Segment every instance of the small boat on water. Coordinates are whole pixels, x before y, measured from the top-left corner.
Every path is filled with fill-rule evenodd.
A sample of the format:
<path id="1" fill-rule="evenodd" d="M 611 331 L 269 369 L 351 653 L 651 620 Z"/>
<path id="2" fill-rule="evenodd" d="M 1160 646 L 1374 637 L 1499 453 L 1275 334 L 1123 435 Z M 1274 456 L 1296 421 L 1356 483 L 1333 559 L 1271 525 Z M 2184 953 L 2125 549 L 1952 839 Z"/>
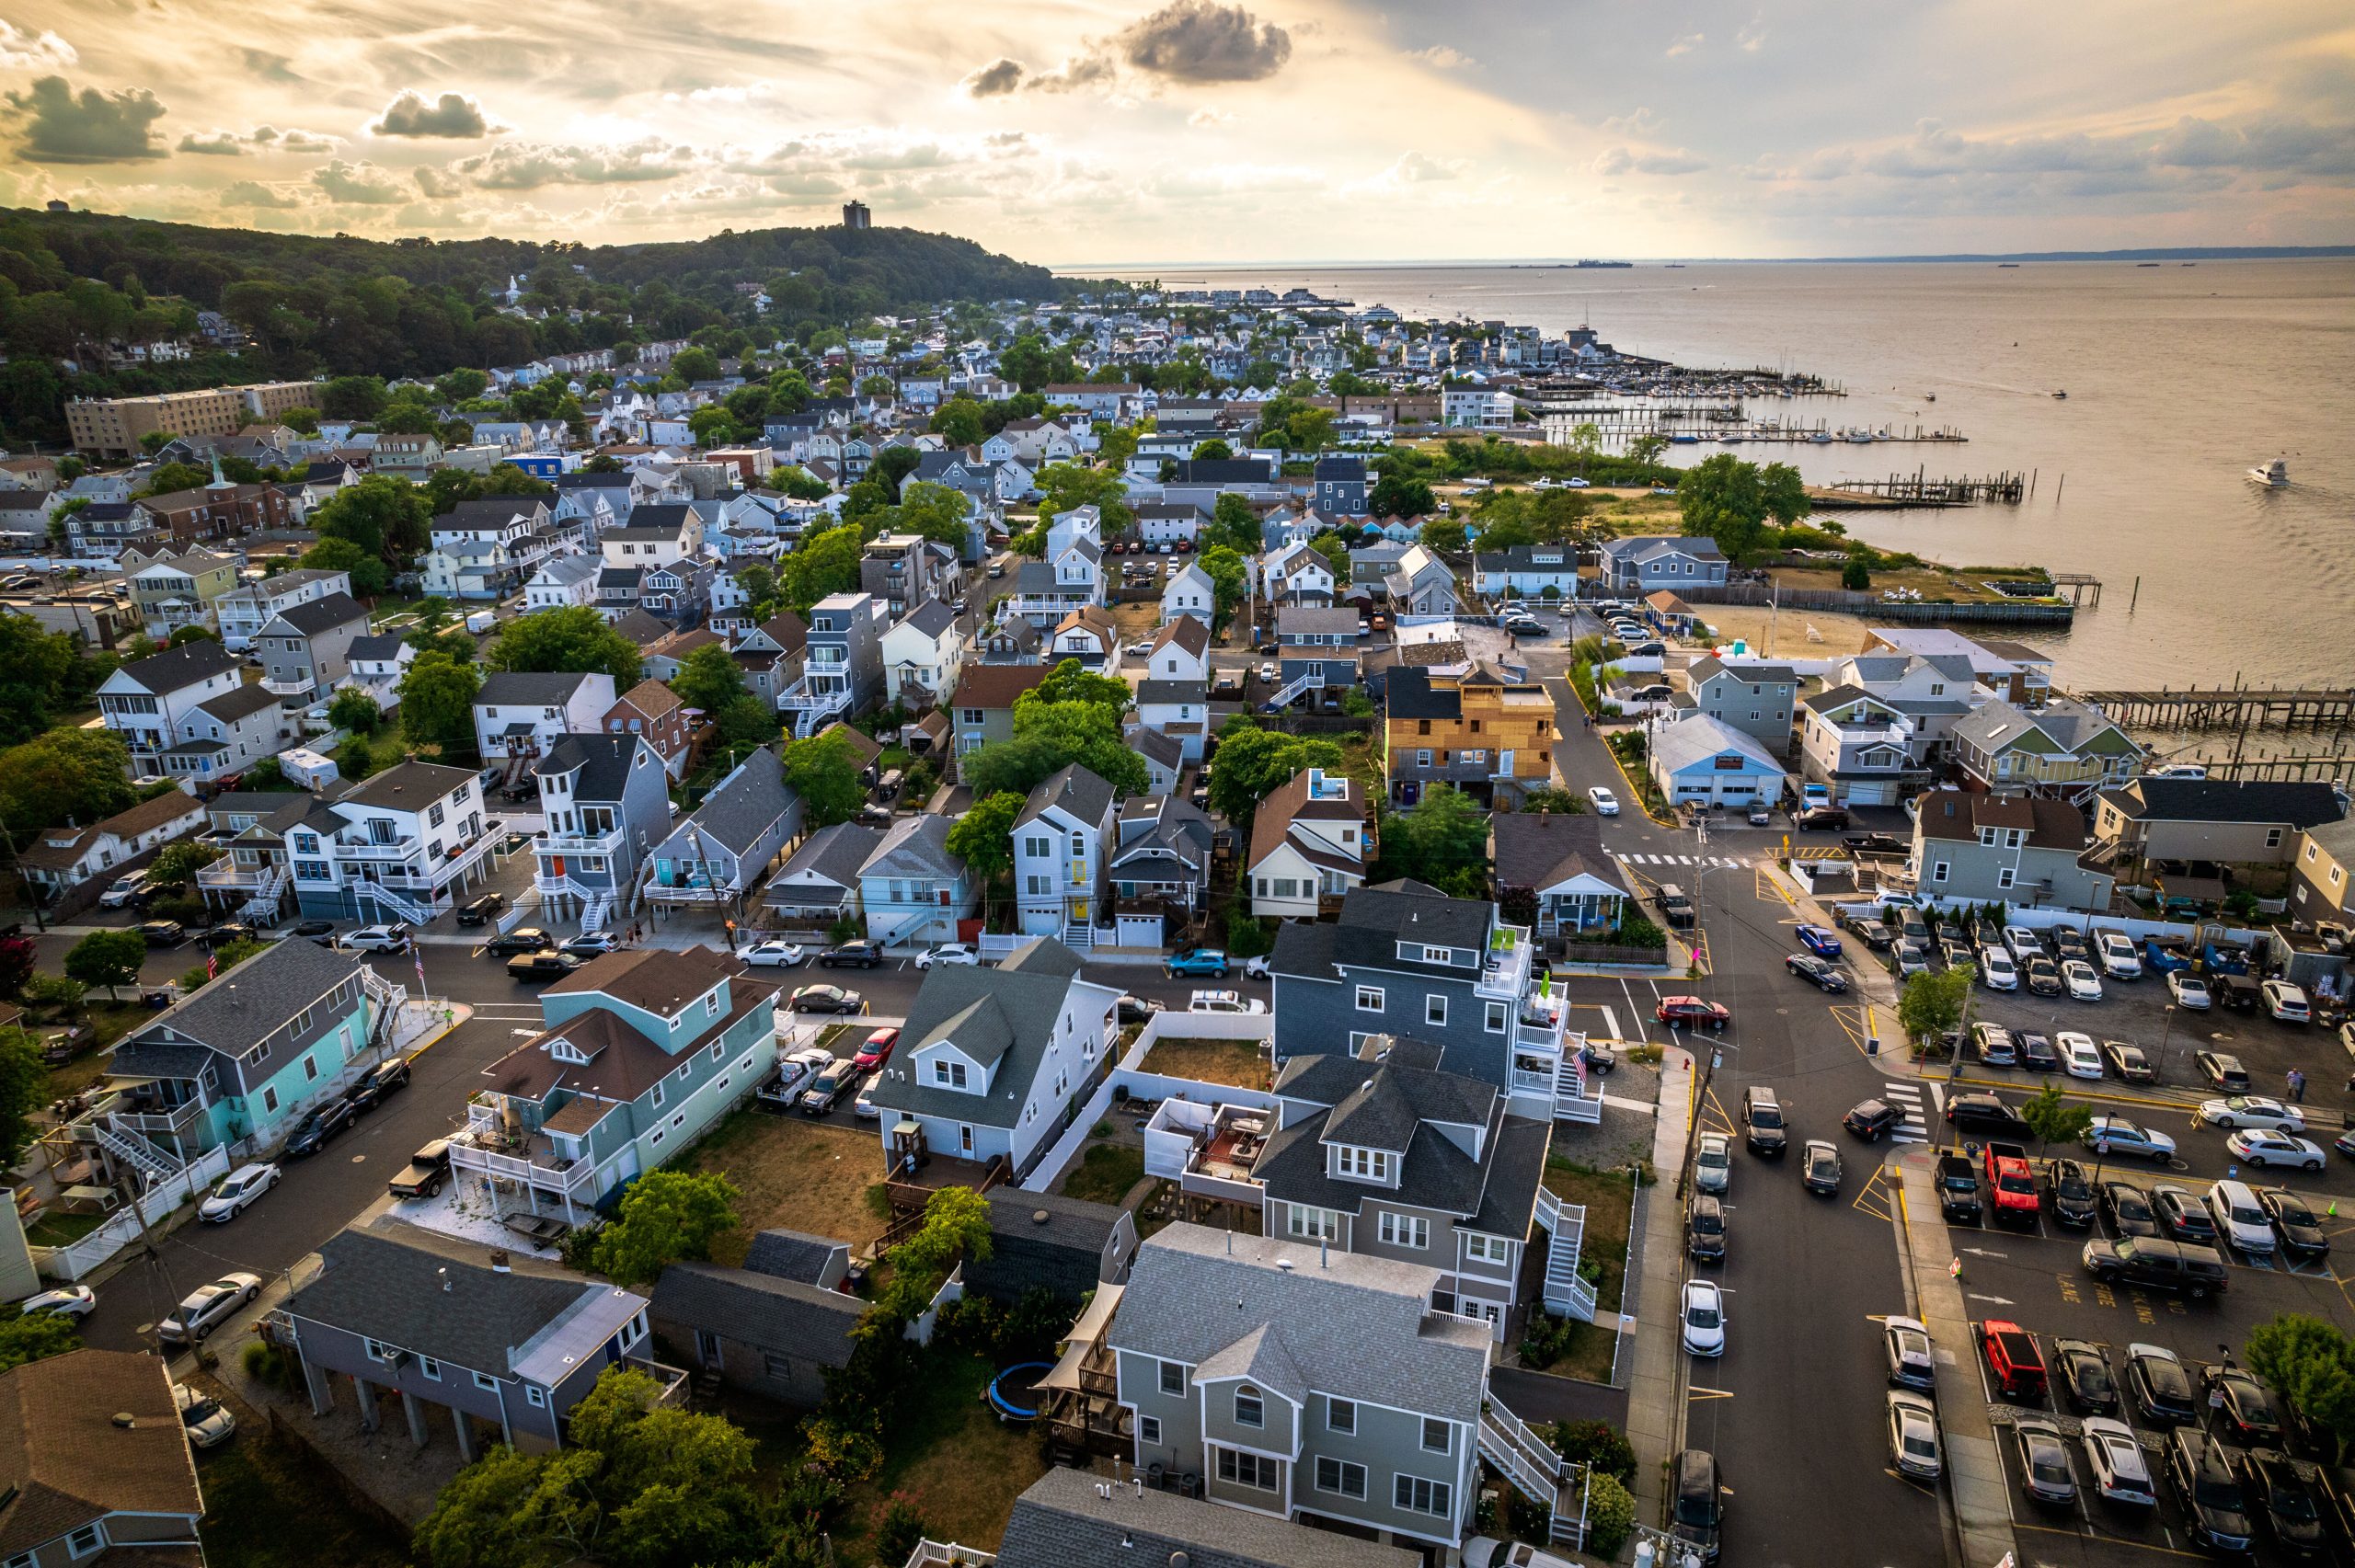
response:
<path id="1" fill-rule="evenodd" d="M 1689 433 L 1674 433 L 1668 438 L 1671 444 L 1697 444 L 1700 439 L 1696 434 Z"/>
<path id="2" fill-rule="evenodd" d="M 2016 262 L 2003 262 L 1997 264 L 2000 269 L 2016 269 L 2020 265 Z"/>
<path id="3" fill-rule="evenodd" d="M 2268 464 L 2248 468 L 2245 475 L 2252 482 L 2268 488 L 2284 488 L 2289 486 L 2286 461 L 2281 458 L 2276 458 Z"/>
<path id="4" fill-rule="evenodd" d="M 1832 441 L 1834 438 L 1830 432 L 1823 430 L 1819 430 L 1809 434 L 1807 439 L 1810 443 L 1827 444 Z"/>
<path id="5" fill-rule="evenodd" d="M 1742 438 L 1739 433 L 1728 432 L 1717 438 L 1720 444 L 1731 446 L 1741 444 Z"/>
<path id="6" fill-rule="evenodd" d="M 1872 432 L 1867 429 L 1855 428 L 1844 431 L 1844 438 L 1847 442 L 1858 444 L 1869 444 L 1874 439 Z"/>
<path id="7" fill-rule="evenodd" d="M 2068 394 L 2063 390 L 2056 390 L 2051 395 L 2054 400 L 2066 400 Z"/>

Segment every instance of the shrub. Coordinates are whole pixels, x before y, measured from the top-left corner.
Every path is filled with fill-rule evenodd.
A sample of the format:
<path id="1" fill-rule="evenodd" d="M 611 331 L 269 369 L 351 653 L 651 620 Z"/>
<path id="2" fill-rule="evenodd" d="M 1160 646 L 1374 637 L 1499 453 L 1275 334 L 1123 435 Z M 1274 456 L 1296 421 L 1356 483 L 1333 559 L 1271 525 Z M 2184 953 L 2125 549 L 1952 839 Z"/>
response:
<path id="1" fill-rule="evenodd" d="M 1231 957 L 1245 958 L 1265 955 L 1272 951 L 1274 940 L 1264 921 L 1250 914 L 1246 903 L 1239 901 L 1230 907 L 1228 911 L 1226 950 Z"/>
<path id="2" fill-rule="evenodd" d="M 566 1233 L 558 1244 L 560 1255 L 567 1266 L 583 1273 L 594 1272 L 596 1255 L 604 1227 L 603 1220 L 576 1227 Z"/>
<path id="3" fill-rule="evenodd" d="M 241 1356 L 242 1365 L 247 1376 L 267 1387 L 289 1393 L 296 1391 L 299 1377 L 295 1357 L 282 1346 L 255 1341 L 244 1345 Z"/>
<path id="4" fill-rule="evenodd" d="M 1558 1421 L 1554 1427 L 1554 1445 L 1566 1459 L 1588 1465 L 1599 1475 L 1609 1475 L 1626 1483 L 1633 1481 L 1638 1460 L 1631 1444 L 1620 1430 L 1601 1420 Z"/>
<path id="5" fill-rule="evenodd" d="M 1638 915 L 1625 915 L 1611 939 L 1614 944 L 1634 947 L 1656 948 L 1666 945 L 1666 934 L 1657 924 Z"/>
<path id="6" fill-rule="evenodd" d="M 884 1454 L 877 1418 L 870 1413 L 865 1425 L 854 1425 L 833 1413 L 823 1413 L 811 1417 L 805 1427 L 810 1461 L 837 1482 L 853 1484 L 872 1478 L 882 1467 Z"/>
<path id="7" fill-rule="evenodd" d="M 1607 1474 L 1596 1473 L 1589 1494 L 1585 1551 L 1606 1561 L 1614 1560 L 1634 1528 L 1636 1504 L 1632 1494 L 1621 1482 Z"/>
<path id="8" fill-rule="evenodd" d="M 928 1522 L 915 1499 L 903 1493 L 894 1491 L 875 1511 L 874 1528 L 877 1562 L 889 1564 L 905 1562 L 928 1533 Z"/>

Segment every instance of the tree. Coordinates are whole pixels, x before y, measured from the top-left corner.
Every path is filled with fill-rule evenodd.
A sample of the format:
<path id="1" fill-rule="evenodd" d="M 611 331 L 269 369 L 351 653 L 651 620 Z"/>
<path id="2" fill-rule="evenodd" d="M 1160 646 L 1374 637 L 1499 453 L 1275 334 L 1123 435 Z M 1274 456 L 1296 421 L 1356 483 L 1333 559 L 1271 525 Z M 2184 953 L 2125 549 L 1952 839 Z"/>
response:
<path id="1" fill-rule="evenodd" d="M 1416 879 L 1455 897 L 1476 897 L 1488 881 L 1488 820 L 1472 800 L 1453 786 L 1440 784 L 1428 789 L 1415 806 L 1405 811 L 1385 813 L 1381 821 L 1379 869 L 1373 880 Z"/>
<path id="2" fill-rule="evenodd" d="M 805 614 L 813 604 L 832 594 L 854 590 L 858 586 L 861 557 L 865 541 L 860 529 L 855 524 L 832 529 L 806 537 L 800 548 L 781 558 L 778 567 L 778 585 L 787 607 Z"/>
<path id="3" fill-rule="evenodd" d="M 671 372 L 687 383 L 718 380 L 721 373 L 718 359 L 710 349 L 698 347 L 691 347 L 675 354 L 669 364 Z"/>
<path id="4" fill-rule="evenodd" d="M 941 436 L 951 447 L 966 447 L 979 444 L 984 438 L 982 406 L 971 397 L 959 396 L 947 400 L 934 414 L 927 427 L 931 432 Z"/>
<path id="5" fill-rule="evenodd" d="M 384 381 L 376 376 L 347 375 L 328 380 L 321 390 L 319 407 L 326 418 L 345 420 L 367 420 L 372 418 L 386 405 L 387 394 Z"/>
<path id="6" fill-rule="evenodd" d="M 1452 516 L 1430 516 L 1422 526 L 1419 540 L 1429 549 L 1441 555 L 1462 555 L 1468 543 L 1465 526 L 1461 521 Z"/>
<path id="7" fill-rule="evenodd" d="M 670 685 L 684 704 L 715 717 L 731 702 L 746 693 L 741 671 L 725 643 L 711 643 L 694 650 L 682 663 Z"/>
<path id="8" fill-rule="evenodd" d="M 430 544 L 431 515 L 426 495 L 405 480 L 388 475 L 373 475 L 328 498 L 313 515 L 311 525 L 323 543 L 333 538 L 348 540 L 396 570 L 404 568 Z"/>
<path id="9" fill-rule="evenodd" d="M 687 420 L 691 438 L 697 446 L 706 449 L 729 445 L 739 440 L 739 430 L 729 412 L 720 405 L 707 405 L 691 411 Z"/>
<path id="10" fill-rule="evenodd" d="M 885 1253 L 892 1275 L 878 1302 L 878 1312 L 885 1321 L 912 1322 L 925 1311 L 943 1281 L 960 1260 L 987 1261 L 994 1245 L 987 1200 L 971 1188 L 951 1186 L 936 1189 L 927 1199 L 919 1230 Z"/>
<path id="11" fill-rule="evenodd" d="M 382 559 L 346 538 L 323 539 L 304 552 L 301 563 L 305 569 L 348 572 L 354 594 L 371 599 L 383 593 L 389 585 L 389 573 Z"/>
<path id="12" fill-rule="evenodd" d="M 130 755 L 121 738 L 109 730 L 75 728 L 49 730 L 0 753 L 0 821 L 17 832 L 68 823 L 93 824 L 130 807 L 138 799 L 128 779 Z"/>
<path id="13" fill-rule="evenodd" d="M 772 471 L 764 482 L 767 489 L 804 502 L 815 502 L 824 499 L 831 492 L 828 486 L 798 465 L 779 465 Z"/>
<path id="14" fill-rule="evenodd" d="M 1197 545 L 1204 551 L 1223 545 L 1245 556 L 1259 554 L 1265 538 L 1259 517 L 1240 495 L 1223 491 L 1217 498 L 1209 525 L 1202 531 Z"/>
<path id="15" fill-rule="evenodd" d="M 911 532 L 945 545 L 963 555 L 975 508 L 963 492 L 933 482 L 911 480 L 902 486 L 900 504 L 890 511 L 883 532 Z"/>
<path id="16" fill-rule="evenodd" d="M 35 1036 L 17 1025 L 0 1026 L 0 1166 L 14 1167 L 36 1135 L 32 1116 L 49 1097 L 48 1076 Z"/>
<path id="17" fill-rule="evenodd" d="M 1740 561 L 1761 544 L 1769 506 L 1758 467 L 1727 452 L 1709 457 L 1682 476 L 1677 493 L 1684 533 L 1711 537 L 1729 560 Z"/>
<path id="18" fill-rule="evenodd" d="M 643 662 L 638 648 L 589 606 L 571 606 L 542 611 L 503 622 L 485 656 L 488 668 L 499 671 L 604 672 L 613 678 L 617 693 L 638 684 Z"/>
<path id="19" fill-rule="evenodd" d="M 119 986 L 136 983 L 145 955 L 145 942 L 136 930 L 94 932 L 81 938 L 66 955 L 63 966 L 65 976 L 91 987 L 104 986 L 115 1001 Z"/>
<path id="20" fill-rule="evenodd" d="M 398 712 L 403 734 L 414 747 L 436 749 L 443 757 L 473 750 L 476 742 L 472 707 L 482 682 L 476 668 L 438 652 L 420 653 L 402 680 Z"/>
<path id="21" fill-rule="evenodd" d="M 1608 1474 L 1592 1473 L 1587 1501 L 1585 1550 L 1605 1562 L 1613 1561 L 1632 1531 L 1636 1516 L 1636 1502 L 1628 1489 L 1618 1479 Z"/>
<path id="22" fill-rule="evenodd" d="M 40 1313 L 28 1316 L 17 1313 L 0 1321 L 0 1372 L 80 1348 L 76 1321 L 60 1313 Z"/>
<path id="23" fill-rule="evenodd" d="M 2333 1323 L 2303 1314 L 2282 1314 L 2250 1332 L 2243 1354 L 2251 1369 L 2282 1394 L 2295 1410 L 2336 1439 L 2340 1455 L 2355 1443 L 2355 1342 Z"/>
<path id="24" fill-rule="evenodd" d="M 49 632 L 27 614 L 0 611 L 0 744 L 14 745 L 40 733 L 49 727 L 52 708 L 75 661 L 76 650 L 71 637 Z"/>
<path id="25" fill-rule="evenodd" d="M 1116 720 L 1127 711 L 1133 699 L 1132 690 L 1125 681 L 1092 673 L 1077 658 L 1066 658 L 1058 663 L 1036 688 L 1018 695 L 1014 708 L 1017 721 L 1025 705 L 1073 703 L 1093 703 L 1107 708 Z"/>
<path id="26" fill-rule="evenodd" d="M 1008 791 L 991 795 L 977 800 L 951 827 L 944 839 L 947 850 L 963 861 L 969 871 L 986 886 L 1010 874 L 1014 865 L 1012 831 L 1026 805 L 1026 795 Z"/>
<path id="27" fill-rule="evenodd" d="M 1766 511 L 1777 523 L 1787 526 L 1806 521 L 1813 509 L 1798 470 L 1790 464 L 1775 463 L 1767 464 L 1760 472 L 1760 486 Z"/>
<path id="28" fill-rule="evenodd" d="M 1214 588 L 1214 629 L 1223 627 L 1242 601 L 1246 583 L 1246 567 L 1242 555 L 1229 546 L 1222 544 L 1204 551 L 1197 557 L 1197 563 L 1211 579 Z"/>
<path id="29" fill-rule="evenodd" d="M 1866 591 L 1871 587 L 1871 571 L 1866 554 L 1860 549 L 1851 551 L 1843 570 L 1842 588 L 1851 591 Z"/>
<path id="30" fill-rule="evenodd" d="M 733 698 L 713 716 L 721 743 L 731 750 L 749 749 L 777 738 L 779 732 L 778 715 L 756 695 L 746 693 Z"/>
<path id="31" fill-rule="evenodd" d="M 809 829 L 813 830 L 852 820 L 865 798 L 861 756 L 845 733 L 837 731 L 789 741 L 781 755 L 783 779 L 802 799 Z"/>
<path id="32" fill-rule="evenodd" d="M 1223 439 L 1212 438 L 1198 444 L 1191 454 L 1193 460 L 1198 462 L 1232 460 L 1235 455 L 1233 449 Z"/>
<path id="33" fill-rule="evenodd" d="M 1899 1022 L 1918 1048 L 1941 1041 L 1959 1027 L 1975 970 L 1966 964 L 1936 973 L 1923 972 L 1908 978 L 1901 990 L 1898 1009 Z"/>
<path id="34" fill-rule="evenodd" d="M 148 868 L 146 886 L 156 890 L 175 890 L 187 887 L 194 879 L 198 871 L 220 859 L 221 852 L 212 845 L 188 841 L 168 845 L 157 853 Z"/>
<path id="35" fill-rule="evenodd" d="M 1665 435 L 1656 432 L 1647 432 L 1631 439 L 1627 443 L 1626 454 L 1632 464 L 1646 466 L 1656 464 L 1668 449 L 1670 442 Z"/>
<path id="36" fill-rule="evenodd" d="M 1134 514 L 1123 500 L 1127 486 L 1114 474 L 1069 463 L 1045 464 L 1036 476 L 1035 483 L 1041 495 L 1037 511 L 1042 527 L 1064 512 L 1085 504 L 1099 508 L 1107 537 L 1122 532 L 1134 521 Z"/>
<path id="37" fill-rule="evenodd" d="M 1242 830 L 1248 830 L 1260 801 L 1309 767 L 1323 767 L 1338 772 L 1342 761 L 1337 742 L 1262 729 L 1242 715 L 1222 727 L 1215 768 L 1212 770 L 1209 789 L 1210 805 Z"/>
<path id="38" fill-rule="evenodd" d="M 984 745 L 963 760 L 963 775 L 978 798 L 1006 792 L 1023 795 L 1068 765 L 1086 767 L 1124 795 L 1143 793 L 1150 784 L 1149 770 L 1120 733 L 1118 713 L 1101 703 L 1087 701 L 1038 703 L 1017 699 L 1012 739 Z"/>
<path id="39" fill-rule="evenodd" d="M 904 479 L 919 466 L 922 455 L 912 444 L 885 447 L 875 455 L 869 466 L 867 476 L 878 480 L 889 489 L 895 502 L 905 499 L 902 493 Z"/>
<path id="40" fill-rule="evenodd" d="M 2071 1144 L 2091 1127 L 2092 1111 L 2089 1106 L 2066 1101 L 2057 1084 L 2049 1083 L 2019 1108 L 2022 1118 L 2039 1139 L 2039 1151 L 2052 1144 Z"/>
<path id="41" fill-rule="evenodd" d="M 1403 472 L 1394 466 L 1386 466 L 1378 476 L 1369 494 L 1369 509 L 1375 517 L 1410 517 L 1429 515 L 1436 509 L 1436 498 L 1429 483 L 1419 475 Z"/>
<path id="42" fill-rule="evenodd" d="M 600 1232 L 595 1248 L 596 1267 L 624 1286 L 650 1284 L 669 1263 L 683 1258 L 701 1260 L 707 1257 L 711 1240 L 738 1223 L 734 1204 L 741 1194 L 723 1176 L 660 1169 L 641 1176 L 627 1188 L 620 1203 L 616 1219 Z"/>
<path id="43" fill-rule="evenodd" d="M 451 405 L 462 404 L 482 396 L 488 385 L 488 379 L 485 372 L 468 367 L 462 367 L 442 374 L 435 381 L 435 394 L 441 401 Z"/>
<path id="44" fill-rule="evenodd" d="M 339 692 L 329 704 L 327 715 L 331 725 L 359 736 L 373 736 L 381 726 L 383 714 L 374 698 L 362 689 L 352 687 Z"/>

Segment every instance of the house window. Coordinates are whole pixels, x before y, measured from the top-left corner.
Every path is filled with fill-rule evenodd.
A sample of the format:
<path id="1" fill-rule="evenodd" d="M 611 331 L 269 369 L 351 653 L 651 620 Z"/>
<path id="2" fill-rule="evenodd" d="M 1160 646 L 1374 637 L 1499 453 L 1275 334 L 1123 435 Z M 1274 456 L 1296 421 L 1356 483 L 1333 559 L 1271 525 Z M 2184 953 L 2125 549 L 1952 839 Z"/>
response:
<path id="1" fill-rule="evenodd" d="M 1426 1417 L 1422 1423 L 1421 1446 L 1426 1452 L 1444 1454 L 1452 1451 L 1452 1425 L 1442 1420 Z"/>
<path id="2" fill-rule="evenodd" d="M 401 1353 L 399 1347 L 370 1338 L 363 1338 L 363 1344 L 365 1356 L 370 1359 L 387 1364 L 395 1362 Z"/>
<path id="3" fill-rule="evenodd" d="M 429 827 L 437 829 L 443 825 L 444 812 L 442 806 L 437 803 L 429 807 L 428 818 Z"/>
<path id="4" fill-rule="evenodd" d="M 1419 749 L 1416 753 L 1416 766 L 1426 768 L 1430 767 L 1432 761 L 1432 752 L 1427 749 Z"/>
<path id="5" fill-rule="evenodd" d="M 1278 1485 L 1277 1461 L 1258 1455 L 1221 1448 L 1218 1453 L 1218 1478 L 1222 1481 L 1258 1490 L 1274 1491 Z"/>
<path id="6" fill-rule="evenodd" d="M 1184 1364 L 1165 1360 L 1159 1363 L 1159 1388 L 1164 1394 L 1177 1396 L 1182 1395 L 1185 1391 L 1185 1368 Z"/>
<path id="7" fill-rule="evenodd" d="M 1362 1501 L 1366 1495 L 1367 1473 L 1364 1465 L 1321 1456 L 1316 1460 L 1315 1485 L 1317 1490 Z"/>
<path id="8" fill-rule="evenodd" d="M 314 1059 L 306 1057 L 304 1060 L 304 1074 L 306 1082 L 316 1080 L 318 1075 L 318 1069 Z"/>
<path id="9" fill-rule="evenodd" d="M 274 1114 L 279 1108 L 279 1096 L 274 1087 L 265 1087 L 262 1097 L 266 1112 Z"/>
<path id="10" fill-rule="evenodd" d="M 705 1008 L 707 1016 L 717 1015 L 720 1009 L 720 997 L 716 990 L 706 998 Z"/>
<path id="11" fill-rule="evenodd" d="M 1328 1431 L 1350 1435 L 1355 1433 L 1355 1402 L 1328 1396 L 1327 1402 L 1327 1427 Z"/>
<path id="12" fill-rule="evenodd" d="M 1466 1232 L 1465 1236 L 1465 1254 L 1467 1260 L 1501 1264 L 1509 1262 L 1510 1243 L 1502 1238 Z"/>
<path id="13" fill-rule="evenodd" d="M 67 1538 L 68 1554 L 76 1559 L 90 1555 L 106 1543 L 102 1523 L 94 1523 L 75 1528 Z"/>
<path id="14" fill-rule="evenodd" d="M 1429 1225 L 1428 1219 L 1385 1212 L 1380 1216 L 1379 1232 L 1381 1241 L 1386 1244 L 1419 1250 L 1427 1249 L 1429 1242 Z"/>
<path id="15" fill-rule="evenodd" d="M 1447 1023 L 1447 1000 L 1445 996 L 1437 994 L 1426 994 L 1426 1022 L 1428 1025 L 1442 1026 Z"/>
<path id="16" fill-rule="evenodd" d="M 535 1409 L 546 1409 L 548 1402 L 547 1391 L 538 1385 L 526 1383 L 524 1389 L 527 1404 Z"/>
<path id="17" fill-rule="evenodd" d="M 1386 1182 L 1391 1173 L 1392 1155 L 1387 1151 L 1342 1145 L 1338 1150 L 1339 1173 Z"/>
<path id="18" fill-rule="evenodd" d="M 1024 853 L 1030 858 L 1044 858 L 1051 854 L 1051 844 L 1049 839 L 1040 836 L 1028 836 L 1024 842 Z"/>
<path id="19" fill-rule="evenodd" d="M 936 1060 L 933 1065 L 936 1083 L 958 1089 L 963 1089 L 967 1082 L 965 1064 Z"/>
<path id="20" fill-rule="evenodd" d="M 1384 1011 L 1385 1004 L 1384 990 L 1380 988 L 1360 985 L 1355 991 L 1355 1004 L 1358 1011 L 1378 1013 Z"/>
<path id="21" fill-rule="evenodd" d="M 1999 888 L 2009 888 L 2015 884 L 2015 869 L 2007 866 L 1998 870 L 1996 884 Z"/>
<path id="22" fill-rule="evenodd" d="M 660 1109 L 664 1104 L 666 1096 L 663 1086 L 659 1082 L 653 1086 L 650 1101 L 651 1108 Z"/>
<path id="23" fill-rule="evenodd" d="M 1235 1396 L 1234 1420 L 1238 1426 L 1259 1428 L 1264 1427 L 1264 1405 L 1261 1393 L 1246 1384 L 1238 1389 Z"/>
<path id="24" fill-rule="evenodd" d="M 499 1380 L 492 1376 L 477 1371 L 472 1374 L 474 1386 L 480 1391 L 496 1392 L 499 1388 Z"/>
<path id="25" fill-rule="evenodd" d="M 1500 1001 L 1490 1001 L 1486 1003 L 1484 1027 L 1486 1032 L 1501 1033 L 1505 1031 L 1508 1020 L 1508 1004 Z"/>
<path id="26" fill-rule="evenodd" d="M 1149 1447 L 1158 1446 L 1162 1440 L 1162 1427 L 1159 1416 L 1139 1415 L 1136 1425 L 1137 1436 L 1141 1444 Z"/>
<path id="27" fill-rule="evenodd" d="M 1934 863 L 1931 879 L 1935 882 L 1943 882 L 1948 879 L 1949 872 L 1949 863 L 1943 861 Z"/>
<path id="28" fill-rule="evenodd" d="M 2279 847 L 2282 840 L 2283 834 L 2283 830 L 2280 828 L 2274 828 L 2268 830 L 2265 841 L 2265 847 L 2269 849 Z"/>
<path id="29" fill-rule="evenodd" d="M 1444 1518 L 1449 1516 L 1452 1491 L 1448 1483 L 1398 1473 L 1395 1478 L 1394 1505 L 1399 1510 L 1424 1514 Z"/>
<path id="30" fill-rule="evenodd" d="M 1287 1207 L 1287 1233 L 1292 1238 L 1330 1242 L 1338 1241 L 1338 1215 L 1337 1211 L 1293 1204 Z"/>
<path id="31" fill-rule="evenodd" d="M 418 1363 L 420 1375 L 428 1380 L 438 1382 L 442 1380 L 442 1371 L 441 1363 L 433 1357 L 420 1356 Z"/>

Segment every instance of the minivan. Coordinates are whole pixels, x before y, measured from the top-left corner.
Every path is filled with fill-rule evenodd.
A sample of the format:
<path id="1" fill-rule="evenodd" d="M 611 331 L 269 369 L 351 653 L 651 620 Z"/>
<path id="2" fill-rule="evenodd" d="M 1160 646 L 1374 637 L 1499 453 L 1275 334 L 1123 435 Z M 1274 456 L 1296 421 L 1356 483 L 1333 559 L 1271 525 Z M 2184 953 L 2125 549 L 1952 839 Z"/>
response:
<path id="1" fill-rule="evenodd" d="M 1747 1146 L 1754 1153 L 1763 1156 L 1779 1156 L 1786 1150 L 1787 1130 L 1775 1091 L 1768 1087 L 1753 1085 L 1745 1090 L 1740 1108 Z"/>
<path id="2" fill-rule="evenodd" d="M 1658 887 L 1655 900 L 1671 928 L 1694 925 L 1696 920 L 1690 899 L 1677 885 L 1662 883 Z"/>

